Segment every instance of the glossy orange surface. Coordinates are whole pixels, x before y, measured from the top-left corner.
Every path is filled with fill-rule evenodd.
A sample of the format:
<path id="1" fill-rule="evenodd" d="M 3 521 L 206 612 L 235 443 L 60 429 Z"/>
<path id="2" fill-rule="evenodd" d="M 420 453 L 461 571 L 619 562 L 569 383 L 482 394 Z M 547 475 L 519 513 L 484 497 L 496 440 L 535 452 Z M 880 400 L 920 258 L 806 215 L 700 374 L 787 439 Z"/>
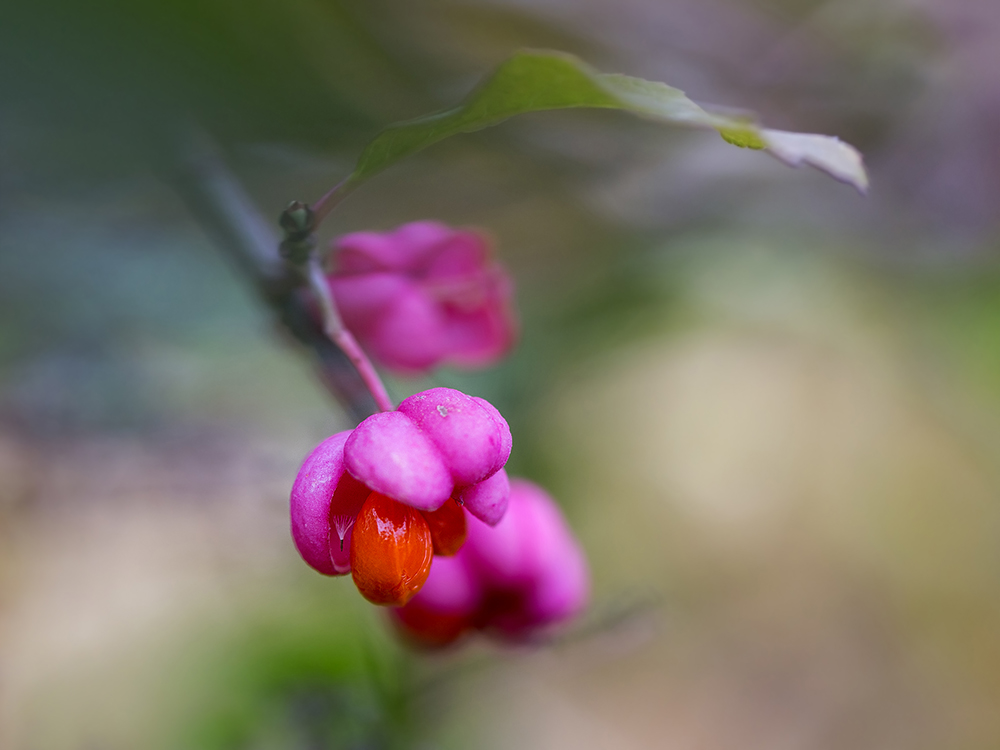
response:
<path id="1" fill-rule="evenodd" d="M 422 587 L 428 576 L 433 555 L 433 544 L 429 526 L 419 511 L 373 491 L 364 503 L 354 526 L 351 544 L 351 565 L 354 582 L 363 596 L 373 603 L 388 606 L 402 606 Z"/>
<path id="2" fill-rule="evenodd" d="M 435 511 L 420 511 L 429 526 L 432 539 L 434 555 L 451 556 L 457 553 L 465 542 L 467 531 L 465 511 L 452 497 L 441 508 Z"/>

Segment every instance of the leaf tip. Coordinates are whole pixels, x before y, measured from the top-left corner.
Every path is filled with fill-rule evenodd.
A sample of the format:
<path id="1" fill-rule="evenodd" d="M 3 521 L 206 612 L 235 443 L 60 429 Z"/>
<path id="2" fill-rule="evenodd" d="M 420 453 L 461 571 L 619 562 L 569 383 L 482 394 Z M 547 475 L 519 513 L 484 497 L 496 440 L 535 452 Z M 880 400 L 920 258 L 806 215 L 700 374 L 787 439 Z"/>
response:
<path id="1" fill-rule="evenodd" d="M 851 185 L 863 195 L 867 195 L 869 184 L 868 174 L 864 166 L 862 156 L 856 148 L 834 136 L 798 133 L 774 130 L 763 130 L 761 133 L 769 153 L 790 166 L 810 165 L 824 172 L 839 181 Z"/>

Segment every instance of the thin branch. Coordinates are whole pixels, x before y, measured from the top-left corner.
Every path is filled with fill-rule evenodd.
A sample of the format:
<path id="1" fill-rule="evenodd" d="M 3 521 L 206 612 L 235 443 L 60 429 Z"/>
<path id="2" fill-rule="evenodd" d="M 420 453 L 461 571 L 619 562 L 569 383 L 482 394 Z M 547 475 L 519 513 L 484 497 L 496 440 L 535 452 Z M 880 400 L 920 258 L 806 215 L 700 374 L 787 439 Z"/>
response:
<path id="1" fill-rule="evenodd" d="M 318 226 L 323 220 L 347 195 L 350 191 L 349 184 L 349 178 L 346 178 L 336 185 L 314 203 L 311 207 L 314 217 L 314 228 Z"/>
<path id="2" fill-rule="evenodd" d="M 391 411 L 395 408 L 379 376 L 351 332 L 344 327 L 318 257 L 314 251 L 310 256 L 306 266 L 307 277 L 309 286 L 319 303 L 324 324 L 324 330 L 328 338 L 336 343 L 340 349 L 351 361 L 381 411 Z"/>

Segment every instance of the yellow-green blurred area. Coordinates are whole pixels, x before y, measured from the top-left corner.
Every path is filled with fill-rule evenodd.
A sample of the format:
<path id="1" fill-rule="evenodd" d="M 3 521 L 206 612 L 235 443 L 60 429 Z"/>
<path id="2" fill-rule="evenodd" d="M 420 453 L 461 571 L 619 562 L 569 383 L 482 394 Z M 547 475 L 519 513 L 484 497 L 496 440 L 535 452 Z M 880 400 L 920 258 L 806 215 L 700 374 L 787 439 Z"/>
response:
<path id="1" fill-rule="evenodd" d="M 215 0 L 119 2 L 7 3 L 0 19 L 0 747 L 21 750 L 424 748 L 972 749 L 1000 746 L 1000 4 L 971 0 L 430 0 Z M 492 399 L 514 428 L 512 471 L 545 484 L 561 503 L 588 552 L 595 582 L 590 612 L 546 647 L 495 648 L 479 642 L 439 656 L 406 652 L 347 580 L 322 578 L 299 561 L 288 535 L 287 495 L 299 462 L 318 440 L 350 425 L 236 270 L 188 212 L 171 184 L 171 132 L 194 123 L 209 133 L 269 221 L 292 199 L 313 200 L 344 176 L 365 142 L 387 123 L 451 106 L 512 49 L 528 46 L 572 51 L 600 69 L 669 82 L 698 102 L 756 110 L 769 127 L 839 135 L 863 151 L 873 180 L 867 199 L 813 170 L 791 170 L 762 154 L 734 149 L 712 134 L 675 131 L 611 112 L 538 113 L 434 146 L 368 182 L 323 227 L 324 236 L 427 218 L 487 228 L 517 280 L 523 339 L 510 360 L 486 373 L 441 372 L 418 382 L 390 381 L 395 396 L 440 383 Z"/>

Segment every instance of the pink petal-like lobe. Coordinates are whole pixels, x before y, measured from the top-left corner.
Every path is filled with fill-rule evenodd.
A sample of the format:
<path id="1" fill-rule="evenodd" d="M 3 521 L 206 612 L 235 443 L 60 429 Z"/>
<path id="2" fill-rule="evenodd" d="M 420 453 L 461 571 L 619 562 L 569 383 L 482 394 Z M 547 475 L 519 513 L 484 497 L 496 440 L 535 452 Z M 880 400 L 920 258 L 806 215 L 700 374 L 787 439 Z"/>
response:
<path id="1" fill-rule="evenodd" d="M 336 569 L 330 555 L 330 509 L 335 489 L 343 471 L 344 446 L 352 431 L 344 431 L 327 438 L 307 456 L 295 479 L 290 496 L 291 531 L 294 542 L 301 556 L 311 567 L 326 575 L 335 575 L 342 572 Z"/>
<path id="2" fill-rule="evenodd" d="M 510 494 L 510 484 L 506 471 L 502 468 L 494 474 L 481 482 L 456 491 L 455 497 L 462 503 L 468 512 L 490 526 L 496 526 L 504 516 L 508 507 Z"/>
<path id="3" fill-rule="evenodd" d="M 464 550 L 470 565 L 487 585 L 497 589 L 517 589 L 530 583 L 537 569 L 535 562 L 542 553 L 536 548 L 540 531 L 534 527 L 534 508 L 520 494 L 511 492 L 507 511 L 498 523 L 491 527 L 475 518 L 468 518 L 467 538 Z"/>
<path id="4" fill-rule="evenodd" d="M 493 406 L 484 407 L 485 401 L 473 398 L 450 388 L 434 388 L 411 396 L 400 404 L 398 411 L 406 414 L 437 447 L 457 486 L 462 487 L 477 483 L 492 475 L 505 463 L 509 453 L 509 427 Z"/>
<path id="5" fill-rule="evenodd" d="M 372 355 L 387 367 L 406 374 L 424 372 L 443 357 L 445 341 L 444 332 L 445 321 L 440 309 L 417 288 L 410 286 L 402 289 L 398 295 L 382 309 L 372 322 L 366 333 L 359 329 L 357 334 L 365 340 Z"/>
<path id="6" fill-rule="evenodd" d="M 373 490 L 419 510 L 437 510 L 450 496 L 454 487 L 451 476 L 435 445 L 414 423 L 407 415 L 397 411 L 376 414 L 366 419 L 352 432 L 344 447 L 344 465 L 350 474 Z"/>
<path id="7" fill-rule="evenodd" d="M 496 469 L 498 470 L 505 465 L 510 456 L 512 448 L 512 435 L 508 424 L 506 420 L 492 404 L 484 399 L 477 397 L 472 397 L 492 418 L 497 426 L 500 442 L 500 446 L 497 455 Z"/>
<path id="8" fill-rule="evenodd" d="M 363 274 L 334 276 L 329 277 L 329 284 L 345 325 L 358 337 L 366 337 L 372 334 L 373 329 L 389 306 L 401 295 L 414 289 L 414 283 L 406 277 L 395 273 L 382 271 Z"/>

